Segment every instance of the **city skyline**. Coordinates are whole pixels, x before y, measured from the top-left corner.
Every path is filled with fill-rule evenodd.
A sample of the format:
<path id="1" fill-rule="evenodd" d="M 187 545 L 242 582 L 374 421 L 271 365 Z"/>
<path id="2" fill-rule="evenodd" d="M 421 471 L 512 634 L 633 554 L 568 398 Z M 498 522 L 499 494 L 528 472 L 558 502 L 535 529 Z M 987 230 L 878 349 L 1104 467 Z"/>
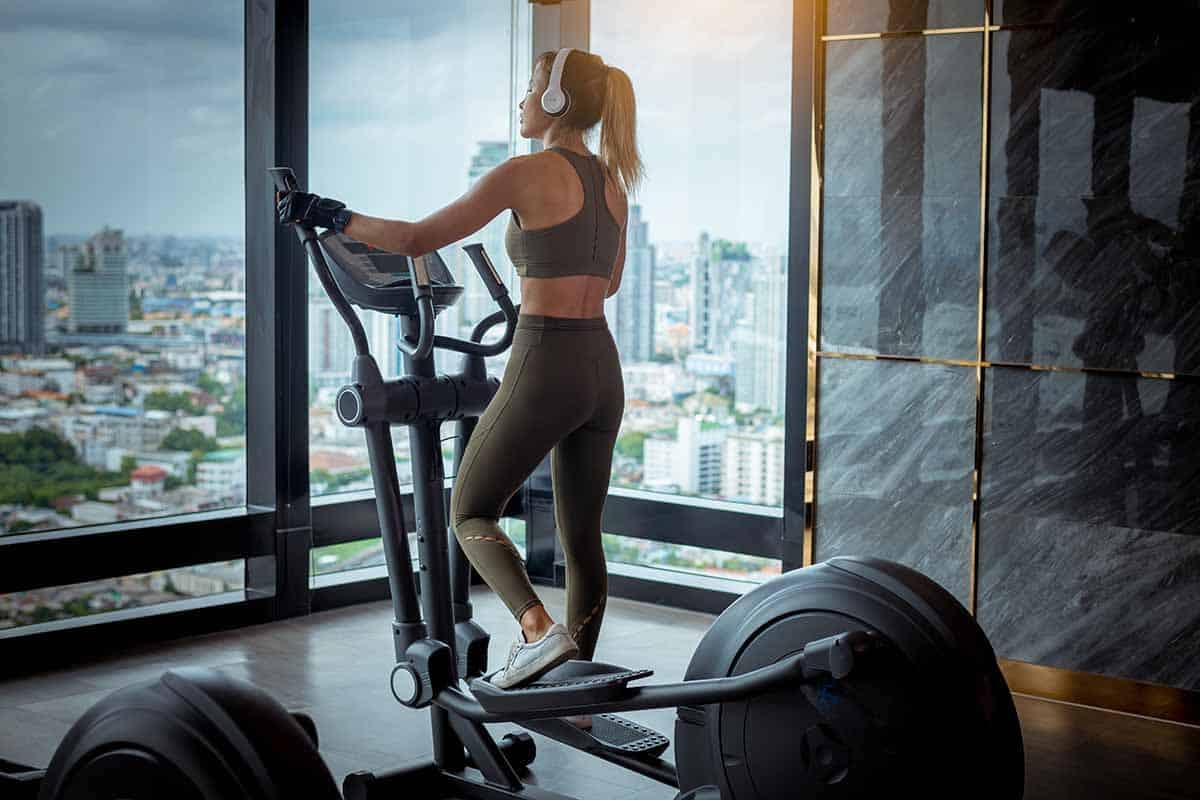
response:
<path id="1" fill-rule="evenodd" d="M 8 113 L 0 123 L 0 137 L 9 144 L 0 155 L 4 197 L 33 200 L 42 205 L 51 234 L 76 235 L 116 226 L 131 235 L 243 236 L 242 3 L 222 0 L 198 8 L 182 3 L 168 15 L 110 8 L 101 13 L 85 3 L 57 0 L 8 12 L 0 22 L 0 45 L 9 56 L 0 89 Z M 510 114 L 509 11 L 507 4 L 467 0 L 404 9 L 403 17 L 382 0 L 356 7 L 352 20 L 322 12 L 321 2 L 313 3 L 310 187 L 373 214 L 411 219 L 427 215 L 468 188 L 461 167 L 481 140 L 507 140 Z M 621 15 L 666 13 L 621 0 L 593 14 L 593 49 L 630 73 L 638 93 L 640 142 L 649 175 L 639 201 L 665 241 L 690 241 L 700 230 L 733 229 L 745 240 L 779 244 L 786 240 L 786 176 L 774 166 L 789 150 L 790 35 L 771 36 L 762 19 L 778 19 L 780 29 L 790 30 L 790 4 L 757 0 L 742 21 L 725 19 L 716 0 L 699 2 L 695 15 L 660 27 L 654 58 L 645 58 L 636 33 L 620 32 Z M 103 189 L 105 202 L 78 202 Z M 346 153 L 369 153 L 371 157 L 345 158 Z M 147 166 L 130 162 L 132 152 Z M 462 49 L 464 39 L 479 43 Z"/>

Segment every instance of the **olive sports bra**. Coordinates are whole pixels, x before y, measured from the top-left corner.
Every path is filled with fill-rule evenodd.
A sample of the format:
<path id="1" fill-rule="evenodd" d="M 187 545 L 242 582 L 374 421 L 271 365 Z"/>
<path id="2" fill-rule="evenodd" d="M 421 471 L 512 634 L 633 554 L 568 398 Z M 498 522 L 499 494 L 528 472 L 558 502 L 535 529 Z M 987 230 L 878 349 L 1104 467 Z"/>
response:
<path id="1" fill-rule="evenodd" d="M 505 237 L 506 250 L 519 275 L 523 277 L 547 278 L 574 275 L 591 275 L 610 278 L 619 248 L 621 229 L 610 213 L 605 200 L 603 167 L 597 158 L 581 155 L 560 147 L 549 148 L 566 157 L 578 174 L 582 184 L 584 197 L 583 206 L 575 216 L 561 223 L 545 228 L 526 230 L 520 226 L 515 211 L 511 215 Z"/>

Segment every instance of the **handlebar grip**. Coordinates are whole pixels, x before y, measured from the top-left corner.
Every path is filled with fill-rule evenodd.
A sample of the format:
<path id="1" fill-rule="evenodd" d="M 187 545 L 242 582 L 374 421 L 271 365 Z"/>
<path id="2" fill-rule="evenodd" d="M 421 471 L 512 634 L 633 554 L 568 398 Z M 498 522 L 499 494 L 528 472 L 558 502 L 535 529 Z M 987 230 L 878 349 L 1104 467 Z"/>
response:
<path id="1" fill-rule="evenodd" d="M 276 189 L 281 193 L 286 193 L 298 189 L 298 184 L 294 172 L 290 167 L 277 167 L 268 169 L 269 174 L 272 176 Z"/>
<path id="2" fill-rule="evenodd" d="M 497 300 L 502 296 L 506 296 L 508 292 L 493 264 L 483 248 L 483 244 L 473 243 L 463 247 L 475 266 L 481 278 L 488 289 L 493 300 Z"/>
<path id="3" fill-rule="evenodd" d="M 415 297 L 432 296 L 432 282 L 429 267 L 427 261 L 428 256 L 423 255 L 411 258 L 413 281 L 413 292 Z"/>

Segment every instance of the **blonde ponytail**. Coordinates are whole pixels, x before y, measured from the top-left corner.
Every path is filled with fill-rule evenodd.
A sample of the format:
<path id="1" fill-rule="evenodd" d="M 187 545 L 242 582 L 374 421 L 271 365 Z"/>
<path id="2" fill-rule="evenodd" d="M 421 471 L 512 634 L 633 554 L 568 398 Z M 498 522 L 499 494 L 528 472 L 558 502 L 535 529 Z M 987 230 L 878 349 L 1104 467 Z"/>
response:
<path id="1" fill-rule="evenodd" d="M 644 174 L 644 167 L 636 144 L 636 106 L 632 84 L 628 75 L 621 69 L 609 66 L 607 70 L 606 85 L 601 113 L 601 125 L 599 155 L 602 162 L 614 176 L 628 196 L 635 196 Z"/>

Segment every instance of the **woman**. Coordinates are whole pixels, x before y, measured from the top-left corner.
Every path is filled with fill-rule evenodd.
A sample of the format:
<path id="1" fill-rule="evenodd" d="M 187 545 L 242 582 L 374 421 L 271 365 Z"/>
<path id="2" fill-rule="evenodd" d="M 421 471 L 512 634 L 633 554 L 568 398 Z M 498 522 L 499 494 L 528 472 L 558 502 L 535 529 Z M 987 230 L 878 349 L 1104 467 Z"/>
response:
<path id="1" fill-rule="evenodd" d="M 499 391 L 480 420 L 464 455 L 452 493 L 451 516 L 455 533 L 473 566 L 506 604 L 520 624 L 522 637 L 512 645 L 506 664 L 489 678 L 504 689 L 528 682 L 571 657 L 593 658 L 608 592 L 600 523 L 625 398 L 617 351 L 603 315 L 604 300 L 617 292 L 623 270 L 627 196 L 635 191 L 643 170 L 635 141 L 635 100 L 629 76 L 590 53 L 567 49 L 538 57 L 526 96 L 520 103 L 522 137 L 542 140 L 544 151 L 511 159 L 493 169 L 459 199 L 417 223 L 380 219 L 349 211 L 339 202 L 293 191 L 279 201 L 280 220 L 334 228 L 372 246 L 407 255 L 425 254 L 471 235 L 504 210 L 511 210 L 505 245 L 521 279 L 521 311 L 511 353 Z M 551 451 L 556 520 L 567 562 L 567 626 L 554 622 L 532 588 L 516 548 L 497 524 L 503 507 L 547 453 Z M 601 122 L 599 158 L 589 153 L 583 135 Z M 562 97 L 550 82 L 559 75 Z"/>

